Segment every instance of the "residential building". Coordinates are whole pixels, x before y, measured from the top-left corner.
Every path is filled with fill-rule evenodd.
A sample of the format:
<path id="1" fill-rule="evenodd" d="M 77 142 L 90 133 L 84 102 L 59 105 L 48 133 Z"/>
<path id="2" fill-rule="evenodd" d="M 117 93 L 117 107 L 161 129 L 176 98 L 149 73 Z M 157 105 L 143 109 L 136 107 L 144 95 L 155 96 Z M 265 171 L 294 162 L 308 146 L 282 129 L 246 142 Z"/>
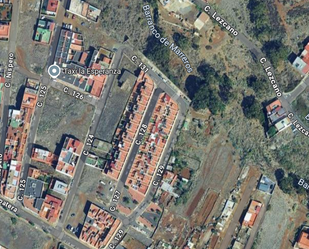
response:
<path id="1" fill-rule="evenodd" d="M 134 141 L 133 141 L 140 125 L 141 125 L 142 119 L 148 103 L 152 95 L 154 88 L 154 83 L 152 79 L 142 71 L 135 84 L 122 119 L 118 128 L 116 131 L 113 142 L 113 149 L 111 155 L 111 159 L 105 171 L 107 175 L 117 180 L 119 177 L 120 173 L 127 158 L 130 149 Z"/>
<path id="2" fill-rule="evenodd" d="M 187 182 L 189 181 L 191 176 L 190 169 L 186 167 L 187 168 L 183 168 L 180 174 L 182 181 Z"/>
<path id="3" fill-rule="evenodd" d="M 41 178 L 46 176 L 47 174 L 43 172 L 42 172 L 38 169 L 31 167 L 30 167 L 28 171 L 28 175 L 27 179 L 26 186 L 24 193 L 23 203 L 25 207 L 33 212 L 38 215 L 41 209 L 42 205 L 44 201 L 43 194 L 45 190 L 44 187 L 44 182 L 40 180 Z"/>
<path id="4" fill-rule="evenodd" d="M 300 73 L 304 75 L 308 73 L 309 71 L 309 42 L 308 42 L 303 51 L 300 55 L 294 60 L 293 65 Z"/>
<path id="5" fill-rule="evenodd" d="M 272 193 L 274 189 L 276 184 L 270 179 L 264 175 L 262 175 L 258 184 L 257 189 L 263 192 L 270 194 L 272 194 Z"/>
<path id="6" fill-rule="evenodd" d="M 194 23 L 194 26 L 199 30 L 201 30 L 208 21 L 209 19 L 209 15 L 204 12 L 201 12 L 198 17 Z"/>
<path id="7" fill-rule="evenodd" d="M 248 210 L 246 213 L 246 214 L 242 223 L 242 225 L 247 227 L 252 228 L 254 225 L 257 217 L 263 205 L 259 202 L 254 200 L 251 200 Z"/>
<path id="8" fill-rule="evenodd" d="M 57 220 L 60 214 L 61 209 L 63 202 L 62 200 L 51 195 L 47 194 L 42 205 L 41 209 L 39 213 L 40 217 L 47 220 L 47 221 L 51 223 L 55 223 Z"/>
<path id="9" fill-rule="evenodd" d="M 52 16 L 56 16 L 58 10 L 59 4 L 59 0 L 43 0 L 42 6 L 42 10 L 41 13 L 44 14 Z"/>
<path id="10" fill-rule="evenodd" d="M 94 73 L 89 74 L 87 69 L 94 71 L 104 70 L 110 68 L 113 56 L 112 52 L 102 48 L 98 50 L 84 51 L 83 42 L 83 37 L 79 34 L 68 30 L 62 29 L 58 43 L 55 58 L 55 62 L 66 70 L 74 70 L 75 73 L 71 74 L 63 73 L 59 75 L 58 80 L 64 83 L 70 84 L 77 89 L 88 93 L 97 98 L 101 96 L 107 77 L 107 73 L 92 74 Z"/>
<path id="11" fill-rule="evenodd" d="M 307 231 L 302 231 L 300 234 L 300 235 L 297 240 L 297 241 L 294 246 L 295 249 L 309 249 L 309 233 L 305 232 Z"/>
<path id="12" fill-rule="evenodd" d="M 177 103 L 166 93 L 160 94 L 145 135 L 139 149 L 139 151 L 134 160 L 125 184 L 129 187 L 129 192 L 134 200 L 139 201 L 143 199 L 147 191 L 165 148 L 167 141 L 172 129 L 179 111 Z"/>
<path id="13" fill-rule="evenodd" d="M 67 137 L 65 140 L 64 144 L 59 157 L 58 163 L 55 170 L 70 177 L 74 177 L 75 168 L 79 159 L 83 147 L 83 143 L 78 140 Z"/>
<path id="14" fill-rule="evenodd" d="M 0 40 L 9 40 L 10 28 L 10 24 L 11 26 L 10 22 L 0 22 Z"/>
<path id="15" fill-rule="evenodd" d="M 42 194 L 44 187 L 44 182 L 40 180 L 29 177 L 27 178 L 26 187 L 24 193 L 25 196 L 29 196 L 31 198 L 39 198 L 43 195 Z"/>
<path id="16" fill-rule="evenodd" d="M 68 190 L 68 185 L 61 181 L 54 179 L 51 181 L 50 188 L 50 189 L 60 194 L 65 195 L 67 194 Z"/>
<path id="17" fill-rule="evenodd" d="M 0 1 L 0 40 L 9 40 L 10 29 L 11 25 L 12 9 L 12 3 L 11 3 L 8 1 Z"/>
<path id="18" fill-rule="evenodd" d="M 266 108 L 267 112 L 267 116 L 271 124 L 275 127 L 278 132 L 280 132 L 284 130 L 290 126 L 291 124 L 290 120 L 287 116 L 287 114 L 280 101 L 281 100 L 275 100 L 275 101 L 269 104 Z"/>
<path id="19" fill-rule="evenodd" d="M 34 161 L 40 162 L 46 164 L 50 166 L 55 166 L 57 165 L 58 157 L 59 156 L 57 156 L 51 152 L 38 148 L 33 148 L 31 158 Z"/>
<path id="20" fill-rule="evenodd" d="M 82 0 L 70 0 L 70 5 L 68 11 L 74 14 L 91 21 L 96 22 L 97 22 L 99 17 L 101 13 L 101 10 L 89 4 Z"/>
<path id="21" fill-rule="evenodd" d="M 113 237 L 119 227 L 121 222 L 106 211 L 102 209 L 94 204 L 91 204 L 83 225 L 83 227 L 79 238 L 88 245 L 94 248 L 104 248 L 109 242 Z"/>
<path id="22" fill-rule="evenodd" d="M 17 186 L 19 181 L 22 163 L 22 160 L 26 146 L 29 131 L 32 118 L 36 106 L 38 95 L 37 97 L 37 93 L 39 86 L 39 82 L 37 81 L 28 79 L 21 104 L 20 110 L 9 109 L 8 116 L 8 124 L 6 137 L 5 144 L 5 149 L 3 157 L 3 165 L 1 187 L 1 193 L 10 199 L 14 199 Z"/>
<path id="23" fill-rule="evenodd" d="M 41 44 L 50 44 L 53 32 L 55 27 L 55 23 L 46 19 L 38 19 L 37 26 L 34 35 L 33 40 Z"/>

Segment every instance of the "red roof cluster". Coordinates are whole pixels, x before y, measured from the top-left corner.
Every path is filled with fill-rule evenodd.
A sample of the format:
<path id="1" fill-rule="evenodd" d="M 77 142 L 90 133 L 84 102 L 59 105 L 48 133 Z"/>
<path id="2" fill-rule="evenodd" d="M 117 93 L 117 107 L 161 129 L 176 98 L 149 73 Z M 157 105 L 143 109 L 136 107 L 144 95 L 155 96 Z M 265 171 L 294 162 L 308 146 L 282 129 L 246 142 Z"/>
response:
<path id="1" fill-rule="evenodd" d="M 93 204 L 91 204 L 80 235 L 80 239 L 85 242 L 89 245 L 95 248 L 101 248 L 105 247 L 112 238 L 120 224 L 120 221 L 111 215 L 106 211 Z"/>
<path id="2" fill-rule="evenodd" d="M 128 104 L 125 112 L 124 113 L 124 117 L 121 122 L 121 126 L 116 130 L 115 138 L 113 142 L 113 146 L 112 159 L 109 165 L 109 170 L 106 174 L 115 179 L 118 179 L 121 171 L 126 159 L 133 142 L 136 133 L 140 125 L 145 111 L 154 89 L 154 82 L 149 76 L 142 72 L 139 76 L 136 82 Z"/>
<path id="3" fill-rule="evenodd" d="M 37 100 L 37 90 L 39 86 L 39 82 L 28 80 L 23 97 L 20 110 L 16 110 L 12 109 L 9 110 L 9 116 L 6 140 L 5 141 L 5 149 L 3 157 L 3 168 L 2 172 L 1 193 L 10 199 L 14 198 L 20 176 L 21 168 L 21 163 L 25 148 L 28 135 L 30 129 L 30 125 L 33 114 L 36 106 Z"/>
<path id="4" fill-rule="evenodd" d="M 146 132 L 144 137 L 144 141 L 140 146 L 138 155 L 136 156 L 125 184 L 129 187 L 129 192 L 136 201 L 141 201 L 146 193 L 150 184 L 153 175 L 160 160 L 166 144 L 179 110 L 176 102 L 169 97 L 166 93 L 162 93 L 159 97 Z"/>

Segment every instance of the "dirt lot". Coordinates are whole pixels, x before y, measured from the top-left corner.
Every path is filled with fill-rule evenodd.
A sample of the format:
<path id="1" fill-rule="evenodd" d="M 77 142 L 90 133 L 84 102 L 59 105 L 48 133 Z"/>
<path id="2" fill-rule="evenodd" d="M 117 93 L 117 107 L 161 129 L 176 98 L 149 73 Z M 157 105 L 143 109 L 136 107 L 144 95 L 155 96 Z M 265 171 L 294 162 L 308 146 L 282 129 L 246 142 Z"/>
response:
<path id="1" fill-rule="evenodd" d="M 130 84 L 125 84 L 120 87 L 118 85 L 118 81 L 116 76 L 112 88 L 110 97 L 107 101 L 106 105 L 101 116 L 97 131 L 95 135 L 98 138 L 108 142 L 112 141 L 114 133 L 117 127 L 122 115 L 127 102 L 132 90 L 133 86 L 135 82 L 130 82 Z M 125 69 L 133 73 L 137 68 L 129 60 L 125 55 L 120 65 L 120 69 Z"/>
<path id="2" fill-rule="evenodd" d="M 265 217 L 264 221 L 259 231 L 259 237 L 261 238 L 258 242 L 256 248 L 260 249 L 264 248 L 275 249 L 280 249 L 283 242 L 288 239 L 284 237 L 285 232 L 289 225 L 290 221 L 289 222 L 290 213 L 289 211 L 291 207 L 287 201 L 285 200 L 286 196 L 277 188 L 276 188 L 273 194 L 270 204 L 271 206 L 271 210 L 267 211 Z M 290 246 L 287 248 L 291 248 L 291 244 Z"/>
<path id="3" fill-rule="evenodd" d="M 115 182 L 111 180 L 105 176 L 97 169 L 85 166 L 80 183 L 79 184 L 78 190 L 74 198 L 71 210 L 71 213 L 75 213 L 77 215 L 74 217 L 68 217 L 67 223 L 73 225 L 71 226 L 76 226 L 83 223 L 85 216 L 84 209 L 87 201 L 94 202 L 98 203 L 101 206 L 105 206 L 110 202 L 113 191 L 109 191 L 110 187 L 111 188 L 115 189 Z M 104 185 L 99 181 L 102 181 L 106 184 Z"/>
<path id="4" fill-rule="evenodd" d="M 187 221 L 183 218 L 167 210 L 164 210 L 164 213 L 161 219 L 160 224 L 154 236 L 154 240 L 159 241 L 164 241 L 171 244 L 179 246 L 182 246 L 185 241 L 186 236 L 187 238 L 188 232 Z"/>
<path id="5" fill-rule="evenodd" d="M 32 71 L 36 67 L 41 68 L 45 67 L 49 51 L 49 47 L 45 45 L 39 45 L 34 43 L 32 39 L 33 38 L 34 30 L 39 14 L 40 1 L 36 0 L 23 0 L 21 6 L 21 12 L 19 16 L 19 30 L 17 40 L 17 50 L 16 52 L 18 65 L 28 70 Z"/>
<path id="6" fill-rule="evenodd" d="M 1 210 L 0 213 L 0 244 L 10 249 L 18 249 L 22 248 L 27 249 L 50 249 L 51 238 L 44 233 L 36 229 L 32 226 L 14 216 L 17 220 L 17 224 L 13 225 L 11 220 L 11 216 Z"/>
<path id="7" fill-rule="evenodd" d="M 191 219 L 193 218 L 193 219 L 192 223 L 196 225 L 194 226 L 203 226 L 208 221 L 210 221 L 210 215 L 216 203 L 218 198 L 218 194 L 212 191 L 210 191 L 207 196 L 203 203 L 203 205 L 200 209 L 199 212 L 194 215 Z"/>
<path id="8" fill-rule="evenodd" d="M 60 145 L 61 148 L 61 142 L 63 142 L 63 134 L 71 135 L 75 137 L 81 141 L 85 140 L 87 132 L 91 123 L 94 111 L 92 106 L 87 104 L 64 93 L 52 88 L 51 87 L 48 91 L 37 134 L 36 143 L 40 145 L 48 148 L 52 152 L 56 150 L 56 146 Z"/>

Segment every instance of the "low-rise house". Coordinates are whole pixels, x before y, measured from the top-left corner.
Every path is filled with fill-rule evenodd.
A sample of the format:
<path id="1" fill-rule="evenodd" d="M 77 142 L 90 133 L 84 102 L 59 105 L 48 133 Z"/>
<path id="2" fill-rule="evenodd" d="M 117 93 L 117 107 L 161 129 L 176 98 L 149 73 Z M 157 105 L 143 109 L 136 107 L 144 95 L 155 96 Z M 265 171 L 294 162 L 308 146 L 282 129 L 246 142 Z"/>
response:
<path id="1" fill-rule="evenodd" d="M 276 184 L 272 180 L 267 177 L 263 175 L 262 175 L 258 184 L 258 185 L 257 189 L 263 192 L 267 193 L 272 194 L 272 193 L 274 189 Z"/>
<path id="2" fill-rule="evenodd" d="M 56 166 L 57 164 L 58 158 L 59 157 L 54 154 L 46 150 L 41 149 L 37 148 L 33 148 L 31 158 L 34 161 L 40 162 L 46 164 L 50 166 Z"/>
<path id="3" fill-rule="evenodd" d="M 38 21 L 37 26 L 35 31 L 33 40 L 41 44 L 50 44 L 52 35 L 55 27 L 55 23 L 51 21 L 44 19 L 38 19 Z"/>
<path id="4" fill-rule="evenodd" d="M 9 39 L 10 29 L 10 24 L 11 26 L 10 22 L 0 22 L 0 40 L 7 40 Z"/>
<path id="5" fill-rule="evenodd" d="M 182 181 L 183 181 L 187 183 L 190 179 L 191 175 L 190 170 L 189 168 L 184 168 L 183 170 L 182 168 L 181 175 L 180 173 Z"/>
<path id="6" fill-rule="evenodd" d="M 208 21 L 209 19 L 209 14 L 208 16 L 205 12 L 201 12 L 198 17 L 194 23 L 194 26 L 199 30 L 201 30 Z"/>
<path id="7" fill-rule="evenodd" d="M 56 167 L 56 171 L 66 175 L 70 177 L 73 177 L 75 170 L 75 168 L 79 159 L 83 147 L 83 143 L 78 140 L 67 137 L 65 140 L 63 147 L 61 151 L 57 166 Z"/>
<path id="8" fill-rule="evenodd" d="M 96 22 L 97 22 L 99 17 L 101 13 L 101 10 L 86 2 L 82 0 L 71 0 L 70 3 L 70 5 L 68 11 L 74 14 L 91 21 Z"/>
<path id="9" fill-rule="evenodd" d="M 280 132 L 284 130 L 290 126 L 291 124 L 290 120 L 287 116 L 287 114 L 280 101 L 281 100 L 276 100 L 270 104 L 266 107 L 267 115 L 268 118 L 271 124 L 276 128 L 277 132 Z"/>
<path id="10" fill-rule="evenodd" d="M 79 238 L 84 242 L 94 248 L 104 248 L 111 240 L 119 227 L 121 222 L 106 211 L 102 209 L 94 204 L 91 204 L 83 225 L 83 227 Z"/>
<path id="11" fill-rule="evenodd" d="M 61 209 L 63 202 L 62 200 L 51 195 L 47 194 L 42 205 L 41 209 L 39 213 L 40 217 L 47 220 L 47 221 L 51 223 L 55 223 L 57 220 L 60 214 Z"/>
<path id="12" fill-rule="evenodd" d="M 67 194 L 68 190 L 68 185 L 65 183 L 55 179 L 54 178 L 51 182 L 50 187 L 50 189 L 60 194 L 65 195 Z"/>
<path id="13" fill-rule="evenodd" d="M 56 16 L 58 10 L 59 4 L 59 0 L 44 0 L 42 4 L 42 14 L 50 15 L 51 16 Z"/>
<path id="14" fill-rule="evenodd" d="M 304 75 L 308 73 L 309 71 L 309 41 L 308 43 L 305 47 L 302 53 L 294 60 L 293 65 L 300 73 Z"/>
<path id="15" fill-rule="evenodd" d="M 294 246 L 294 249 L 309 249 L 309 233 L 308 233 L 304 231 L 303 230 L 300 234 L 300 235 L 297 240 L 297 241 Z"/>
<path id="16" fill-rule="evenodd" d="M 251 200 L 250 205 L 242 223 L 242 225 L 247 227 L 252 228 L 254 225 L 257 217 L 262 207 L 262 203 L 259 202 L 254 200 Z"/>

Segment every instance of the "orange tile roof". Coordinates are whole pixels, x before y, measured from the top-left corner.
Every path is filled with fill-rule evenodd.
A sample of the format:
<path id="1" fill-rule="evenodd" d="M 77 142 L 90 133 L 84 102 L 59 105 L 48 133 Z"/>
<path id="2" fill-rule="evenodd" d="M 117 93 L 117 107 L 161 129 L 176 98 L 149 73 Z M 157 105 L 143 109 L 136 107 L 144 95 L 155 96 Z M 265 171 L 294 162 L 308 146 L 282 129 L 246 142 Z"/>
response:
<path id="1" fill-rule="evenodd" d="M 2 24 L 4 23 L 0 24 L 0 39 L 7 39 L 9 38 L 10 28 L 10 23 L 6 24 Z"/>
<path id="2" fill-rule="evenodd" d="M 267 112 L 270 112 L 274 109 L 278 107 L 282 107 L 282 105 L 280 101 L 281 100 L 277 100 L 273 102 L 266 107 Z"/>
<path id="3" fill-rule="evenodd" d="M 48 0 L 48 2 L 46 10 L 52 12 L 56 13 L 58 5 L 58 0 Z"/>
<path id="4" fill-rule="evenodd" d="M 309 249 L 309 234 L 303 231 L 302 231 L 299 238 L 297 243 L 299 248 L 302 249 Z"/>

